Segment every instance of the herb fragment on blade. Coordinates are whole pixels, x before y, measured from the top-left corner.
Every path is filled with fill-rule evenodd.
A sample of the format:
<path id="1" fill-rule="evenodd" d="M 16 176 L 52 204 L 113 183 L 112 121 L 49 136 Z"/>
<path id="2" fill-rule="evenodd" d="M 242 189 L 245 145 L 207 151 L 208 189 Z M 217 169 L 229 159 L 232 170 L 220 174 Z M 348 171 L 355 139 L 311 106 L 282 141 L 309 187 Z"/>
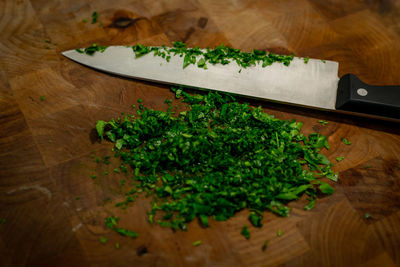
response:
<path id="1" fill-rule="evenodd" d="M 294 54 L 288 55 L 280 55 L 255 49 L 250 52 L 246 52 L 228 46 L 222 45 L 211 48 L 201 49 L 197 46 L 193 48 L 188 48 L 185 43 L 178 41 L 173 43 L 173 47 L 167 47 L 164 45 L 160 47 L 150 46 L 146 46 L 139 43 L 131 47 L 134 53 L 136 58 L 138 58 L 151 53 L 155 56 L 163 58 L 168 62 L 169 62 L 172 56 L 178 56 L 184 59 L 182 67 L 185 68 L 191 65 L 197 65 L 198 68 L 208 69 L 207 64 L 209 63 L 214 65 L 217 64 L 225 65 L 235 61 L 240 68 L 239 73 L 241 72 L 242 68 L 246 68 L 251 66 L 255 66 L 259 64 L 264 68 L 276 62 L 281 63 L 288 67 L 294 58 Z M 97 49 L 101 46 L 94 44 L 92 46 L 84 49 L 85 50 L 75 49 L 80 53 L 85 53 L 91 55 L 97 51 L 103 52 L 106 47 L 102 50 Z"/>

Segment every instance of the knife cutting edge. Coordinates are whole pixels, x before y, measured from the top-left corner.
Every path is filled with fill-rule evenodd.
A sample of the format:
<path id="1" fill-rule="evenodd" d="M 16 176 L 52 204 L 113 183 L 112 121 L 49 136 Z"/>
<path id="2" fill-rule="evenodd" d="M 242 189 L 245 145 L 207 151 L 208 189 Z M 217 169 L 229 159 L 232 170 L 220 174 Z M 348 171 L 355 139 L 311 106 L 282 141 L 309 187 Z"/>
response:
<path id="1" fill-rule="evenodd" d="M 234 62 L 225 65 L 219 64 L 208 64 L 206 69 L 200 68 L 196 65 L 189 65 L 183 68 L 183 56 L 171 54 L 168 62 L 160 56 L 155 56 L 151 53 L 136 57 L 131 47 L 123 46 L 110 46 L 102 51 L 91 54 L 82 53 L 79 49 L 61 52 L 65 57 L 91 68 L 126 77 L 160 83 L 173 84 L 232 93 L 240 95 L 324 110 L 349 112 L 359 115 L 377 117 L 394 120 L 400 120 L 400 86 L 373 86 L 365 84 L 352 74 L 347 74 L 339 78 L 338 73 L 339 63 L 334 61 L 327 61 L 316 59 L 307 59 L 294 57 L 289 66 L 275 62 L 269 66 L 263 67 L 259 64 L 243 68 Z"/>

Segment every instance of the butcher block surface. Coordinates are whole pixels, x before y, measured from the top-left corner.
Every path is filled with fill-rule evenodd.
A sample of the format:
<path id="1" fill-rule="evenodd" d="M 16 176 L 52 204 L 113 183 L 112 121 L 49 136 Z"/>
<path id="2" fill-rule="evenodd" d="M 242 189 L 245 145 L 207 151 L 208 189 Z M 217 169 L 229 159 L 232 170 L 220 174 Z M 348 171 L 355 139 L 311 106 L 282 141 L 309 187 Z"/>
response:
<path id="1" fill-rule="evenodd" d="M 146 107 L 165 110 L 164 100 L 168 98 L 181 105 L 167 86 L 127 79 L 102 73 L 70 61 L 61 55 L 62 51 L 93 44 L 110 45 L 133 45 L 139 42 L 148 45 L 170 44 L 174 41 L 184 41 L 190 46 L 209 47 L 224 44 L 247 51 L 257 49 L 299 56 L 339 61 L 339 75 L 352 72 L 367 83 L 379 85 L 400 84 L 400 2 L 395 0 L 332 0 L 236 1 L 185 0 L 135 1 L 129 0 L 99 1 L 53 0 L 0 0 L 0 266 L 400 266 L 400 124 L 320 111 L 315 111 L 262 101 L 239 99 L 255 106 L 262 105 L 266 112 L 286 120 L 295 119 L 304 123 L 303 133 L 318 132 L 327 136 L 331 149 L 320 151 L 335 164 L 334 168 L 339 174 L 339 182 L 332 184 L 336 191 L 332 196 L 319 198 L 313 211 L 304 211 L 305 199 L 290 203 L 291 215 L 285 219 L 265 211 L 262 228 L 253 228 L 248 221 L 249 210 L 244 210 L 225 222 L 210 221 L 210 228 L 202 228 L 197 221 L 190 222 L 187 231 L 174 231 L 147 223 L 147 213 L 151 205 L 151 199 L 141 198 L 125 210 L 115 207 L 115 202 L 123 198 L 116 190 L 121 180 L 121 174 L 110 174 L 119 162 L 113 159 L 110 166 L 96 163 L 94 157 L 112 155 L 110 142 L 97 140 L 94 128 L 96 121 L 116 118 L 123 112 L 132 112 L 131 105 L 142 99 Z M 111 214 L 120 217 L 119 225 L 140 233 L 136 239 L 121 236 L 106 227 L 103 220 Z M 252 237 L 247 241 L 240 233 L 243 224 L 248 224 Z M 92 14 L 96 10 L 99 20 L 92 24 Z M 340 140 L 344 137 L 353 143 L 347 146 Z M 203 241 L 197 248 L 191 244 L 198 240 Z M 336 162 L 335 157 L 345 156 L 344 161 Z M 111 171 L 107 177 L 100 176 L 103 171 Z M 262 245 L 269 239 L 268 247 L 263 251 Z M 106 244 L 99 241 L 100 237 L 108 238 Z M 319 120 L 329 121 L 325 127 Z"/>

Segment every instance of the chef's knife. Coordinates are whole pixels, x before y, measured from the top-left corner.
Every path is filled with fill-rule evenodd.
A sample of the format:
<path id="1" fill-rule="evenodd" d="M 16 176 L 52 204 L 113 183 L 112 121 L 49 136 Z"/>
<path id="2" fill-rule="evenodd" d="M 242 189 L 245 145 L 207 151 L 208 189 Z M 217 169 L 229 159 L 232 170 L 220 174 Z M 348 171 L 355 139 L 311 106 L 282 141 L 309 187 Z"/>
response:
<path id="1" fill-rule="evenodd" d="M 171 54 L 169 63 L 163 58 L 150 53 L 142 56 L 136 57 L 131 47 L 121 46 L 110 46 L 102 52 L 97 52 L 91 55 L 86 54 L 79 50 L 70 50 L 62 53 L 65 57 L 82 64 L 103 71 L 126 77 L 144 80 L 220 91 L 291 104 L 332 111 L 345 111 L 360 114 L 384 117 L 396 120 L 400 119 L 400 86 L 374 86 L 368 85 L 359 80 L 355 75 L 347 74 L 338 79 L 338 62 L 315 59 L 306 60 L 296 57 L 291 61 L 289 66 L 276 62 L 269 66 L 263 67 L 259 64 L 244 69 L 234 62 L 226 65 L 216 64 L 207 64 L 208 69 L 204 69 L 192 64 L 183 69 L 183 57 Z"/>

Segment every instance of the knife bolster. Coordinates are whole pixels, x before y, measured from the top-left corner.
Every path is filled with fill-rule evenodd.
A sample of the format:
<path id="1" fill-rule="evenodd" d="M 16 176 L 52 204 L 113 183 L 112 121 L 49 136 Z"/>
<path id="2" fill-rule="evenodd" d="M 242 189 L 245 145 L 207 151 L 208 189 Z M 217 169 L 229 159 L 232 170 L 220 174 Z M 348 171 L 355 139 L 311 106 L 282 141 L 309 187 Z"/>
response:
<path id="1" fill-rule="evenodd" d="M 400 86 L 373 86 L 366 84 L 352 74 L 346 74 L 339 79 L 336 103 L 336 109 L 341 110 L 374 115 L 387 117 L 396 119 L 400 119 Z"/>

